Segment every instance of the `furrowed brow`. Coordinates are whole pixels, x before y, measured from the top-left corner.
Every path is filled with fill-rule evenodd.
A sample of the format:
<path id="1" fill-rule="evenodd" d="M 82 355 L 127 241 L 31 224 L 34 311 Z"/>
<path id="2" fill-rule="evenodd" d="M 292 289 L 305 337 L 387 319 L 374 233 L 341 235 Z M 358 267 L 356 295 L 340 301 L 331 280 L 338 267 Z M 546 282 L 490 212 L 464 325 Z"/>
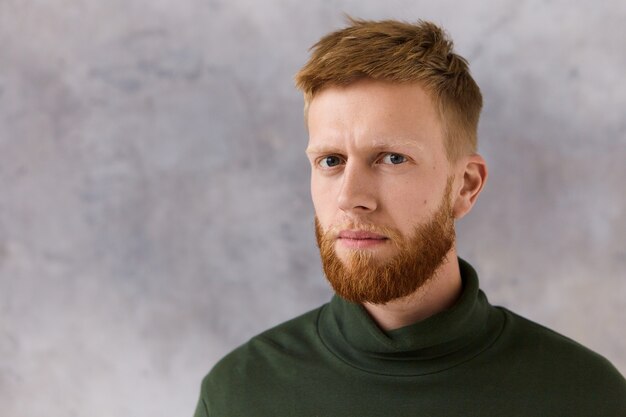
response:
<path id="1" fill-rule="evenodd" d="M 423 149 L 423 146 L 419 144 L 416 140 L 400 140 L 392 142 L 384 141 L 376 141 L 364 148 L 373 151 L 390 151 L 408 148 L 419 150 Z M 304 151 L 308 154 L 332 154 L 345 152 L 341 149 L 334 146 L 310 146 Z"/>
<path id="2" fill-rule="evenodd" d="M 399 140 L 394 142 L 378 141 L 373 143 L 371 148 L 377 150 L 385 150 L 401 148 L 405 148 L 422 149 L 422 147 L 417 141 L 413 140 Z"/>
<path id="3" fill-rule="evenodd" d="M 343 152 L 338 148 L 334 147 L 321 147 L 311 146 L 313 147 L 308 147 L 305 151 L 306 154 L 330 154 L 339 153 Z"/>

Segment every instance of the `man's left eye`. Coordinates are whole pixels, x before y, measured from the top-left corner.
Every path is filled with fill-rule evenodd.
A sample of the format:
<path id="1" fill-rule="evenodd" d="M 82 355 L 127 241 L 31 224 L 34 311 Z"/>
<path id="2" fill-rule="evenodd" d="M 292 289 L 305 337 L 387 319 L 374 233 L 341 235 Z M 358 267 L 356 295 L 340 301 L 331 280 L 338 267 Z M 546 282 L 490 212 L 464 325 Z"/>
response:
<path id="1" fill-rule="evenodd" d="M 402 155 L 393 153 L 388 153 L 390 154 L 385 154 L 381 160 L 382 163 L 387 164 L 395 164 L 393 165 L 401 164 L 407 161 L 406 157 Z"/>

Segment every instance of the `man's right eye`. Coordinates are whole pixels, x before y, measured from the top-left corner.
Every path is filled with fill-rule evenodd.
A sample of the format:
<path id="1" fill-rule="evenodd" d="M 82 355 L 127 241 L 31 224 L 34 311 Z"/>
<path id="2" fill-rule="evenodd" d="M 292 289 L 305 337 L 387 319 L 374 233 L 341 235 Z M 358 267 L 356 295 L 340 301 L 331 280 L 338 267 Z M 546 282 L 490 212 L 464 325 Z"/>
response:
<path id="1" fill-rule="evenodd" d="M 342 161 L 340 157 L 333 155 L 329 155 L 331 156 L 326 156 L 322 158 L 319 162 L 320 167 L 325 168 L 331 168 L 341 164 Z"/>

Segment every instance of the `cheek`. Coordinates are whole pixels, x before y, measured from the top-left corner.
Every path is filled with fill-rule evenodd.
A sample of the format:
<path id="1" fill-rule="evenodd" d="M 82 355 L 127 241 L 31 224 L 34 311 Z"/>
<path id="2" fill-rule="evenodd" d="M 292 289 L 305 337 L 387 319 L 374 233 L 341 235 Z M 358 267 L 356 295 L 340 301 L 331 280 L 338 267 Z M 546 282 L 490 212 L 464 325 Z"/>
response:
<path id="1" fill-rule="evenodd" d="M 317 216 L 322 226 L 325 227 L 328 225 L 329 217 L 332 212 L 332 193 L 329 186 L 322 181 L 312 178 L 311 183 L 311 196 L 316 216 Z"/>
<path id="2" fill-rule="evenodd" d="M 387 211 L 397 225 L 402 228 L 412 224 L 419 223 L 422 219 L 430 210 L 433 199 L 427 184 L 421 183 L 417 181 L 408 181 L 401 184 L 391 184 L 387 187 L 386 192 L 381 194 L 382 203 L 381 207 L 385 207 Z"/>

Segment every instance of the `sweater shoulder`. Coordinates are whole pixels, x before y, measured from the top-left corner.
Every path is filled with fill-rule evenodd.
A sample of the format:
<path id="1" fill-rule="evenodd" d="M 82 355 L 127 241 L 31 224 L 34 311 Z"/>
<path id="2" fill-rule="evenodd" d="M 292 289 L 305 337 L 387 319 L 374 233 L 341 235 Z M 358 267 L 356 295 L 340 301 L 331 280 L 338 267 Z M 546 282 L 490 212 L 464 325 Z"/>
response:
<path id="1" fill-rule="evenodd" d="M 257 344 L 268 343 L 285 348 L 296 348 L 312 337 L 317 337 L 317 324 L 318 318 L 322 310 L 327 307 L 327 303 L 321 306 L 275 326 L 253 337 L 247 344 Z"/>
<path id="2" fill-rule="evenodd" d="M 599 397 L 619 399 L 620 404 L 625 404 L 626 394 L 626 380 L 608 359 L 568 337 L 540 324 L 501 307 L 496 307 L 503 312 L 506 318 L 506 323 L 502 343 L 505 347 L 506 356 L 514 363 L 519 360 L 520 366 L 525 368 L 527 372 L 534 373 L 550 380 L 555 383 L 576 385 L 581 389 L 585 386 L 588 394 L 593 393 Z"/>
<path id="3" fill-rule="evenodd" d="M 534 346 L 536 350 L 544 351 L 546 354 L 557 355 L 567 354 L 576 356 L 580 359 L 587 360 L 591 362 L 595 362 L 602 366 L 610 364 L 607 359 L 590 349 L 576 341 L 558 332 L 543 325 L 502 307 L 496 307 L 505 314 L 507 324 L 516 343 L 528 349 Z"/>
<path id="4" fill-rule="evenodd" d="M 209 373 L 204 378 L 202 384 L 202 395 L 208 403 L 214 405 L 228 399 L 235 393 L 240 393 L 248 391 L 251 381 L 258 383 L 272 384 L 270 374 L 275 377 L 289 369 L 287 365 L 314 360 L 316 350 L 319 350 L 317 332 L 317 319 L 321 311 L 326 305 L 315 309 L 273 327 L 255 336 L 229 353 L 216 363 Z"/>

